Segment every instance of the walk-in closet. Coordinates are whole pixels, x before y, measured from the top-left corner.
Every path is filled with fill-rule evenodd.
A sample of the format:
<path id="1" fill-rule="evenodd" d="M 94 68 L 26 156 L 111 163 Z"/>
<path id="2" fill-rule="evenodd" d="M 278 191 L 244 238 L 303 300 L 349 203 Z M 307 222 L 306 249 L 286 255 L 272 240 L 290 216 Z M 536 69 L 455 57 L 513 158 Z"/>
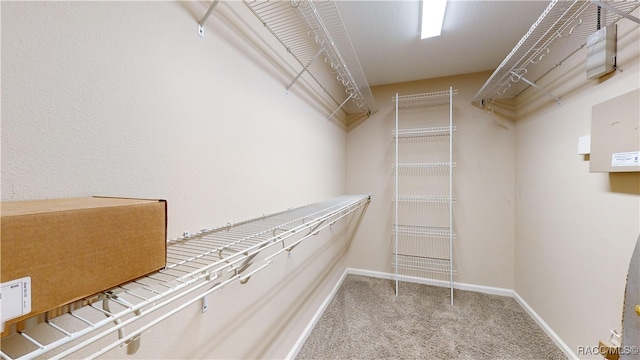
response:
<path id="1" fill-rule="evenodd" d="M 0 359 L 372 359 L 639 359 L 640 350 L 640 1 L 602 0 L 479 1 L 465 0 L 380 0 L 29 1 L 1 0 L 0 245 Z"/>

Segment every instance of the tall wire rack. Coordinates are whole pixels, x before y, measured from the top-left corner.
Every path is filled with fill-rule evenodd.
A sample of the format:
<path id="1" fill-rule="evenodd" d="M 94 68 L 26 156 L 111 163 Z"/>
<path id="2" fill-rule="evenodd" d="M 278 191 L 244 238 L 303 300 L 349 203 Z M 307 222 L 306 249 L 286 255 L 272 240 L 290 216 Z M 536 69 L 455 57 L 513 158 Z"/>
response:
<path id="1" fill-rule="evenodd" d="M 265 26 L 280 42 L 302 67 L 300 72 L 287 87 L 287 91 L 304 72 L 308 72 L 339 105 L 329 118 L 342 108 L 348 114 L 364 113 L 369 115 L 378 111 L 376 103 L 353 46 L 344 26 L 337 7 L 334 0 L 326 1 L 296 0 L 285 1 L 244 0 L 244 2 Z M 333 89 L 337 86 L 343 93 L 336 93 Z M 318 61 L 319 56 L 323 58 L 322 62 Z M 327 74 L 332 75 L 328 79 Z"/>
<path id="2" fill-rule="evenodd" d="M 13 329 L 13 333 L 3 338 L 0 347 L 0 358 L 5 359 L 62 358 L 73 357 L 94 359 L 119 346 L 127 346 L 128 353 L 134 353 L 140 344 L 140 338 L 143 333 L 174 314 L 201 300 L 203 313 L 208 309 L 207 296 L 233 283 L 247 283 L 255 274 L 264 269 L 279 255 L 290 252 L 304 241 L 349 215 L 360 211 L 360 220 L 370 201 L 370 195 L 348 195 L 285 211 L 211 229 L 203 229 L 195 234 L 188 234 L 167 243 L 167 268 L 108 290 L 94 296 L 57 309 L 55 316 L 49 313 L 29 319 L 19 330 Z"/>
<path id="3" fill-rule="evenodd" d="M 456 273 L 453 264 L 453 241 L 456 237 L 453 230 L 453 203 L 457 200 L 453 195 L 453 169 L 457 166 L 453 159 L 453 132 L 458 129 L 453 124 L 453 96 L 458 92 L 450 87 L 447 91 L 395 96 L 395 128 L 392 132 L 395 142 L 395 161 L 393 165 L 395 179 L 394 212 L 394 223 L 392 229 L 392 235 L 394 240 L 393 263 L 395 274 L 395 291 L 399 295 L 399 281 L 406 276 L 429 279 L 445 276 L 450 289 L 451 304 L 453 304 L 453 280 Z M 400 112 L 443 107 L 446 109 L 447 125 L 428 127 L 401 127 Z M 418 121 L 412 120 L 413 124 L 434 123 L 427 114 L 418 114 Z M 445 184 L 438 184 L 436 179 L 446 179 Z M 423 145 L 435 142 L 433 147 Z M 434 122 L 443 122 L 440 118 Z"/>
<path id="4" fill-rule="evenodd" d="M 490 106 L 497 99 L 516 97 L 531 86 L 551 97 L 559 103 L 561 99 L 536 84 L 540 79 L 586 45 L 588 37 L 602 27 L 613 24 L 625 17 L 640 24 L 640 19 L 629 14 L 640 6 L 640 1 L 617 1 L 553 0 L 496 69 L 474 97 L 472 103 L 477 106 L 482 107 Z"/>

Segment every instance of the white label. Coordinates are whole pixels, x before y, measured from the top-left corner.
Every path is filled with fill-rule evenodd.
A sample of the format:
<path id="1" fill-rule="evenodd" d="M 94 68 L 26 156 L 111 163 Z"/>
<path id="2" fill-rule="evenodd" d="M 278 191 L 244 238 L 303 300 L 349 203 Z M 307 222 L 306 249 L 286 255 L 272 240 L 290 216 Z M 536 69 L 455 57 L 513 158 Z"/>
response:
<path id="1" fill-rule="evenodd" d="M 1 331 L 4 331 L 5 321 L 27 314 L 31 311 L 31 277 L 25 277 L 20 279 L 14 280 L 0 284 L 0 321 Z"/>
<path id="2" fill-rule="evenodd" d="M 632 152 L 612 153 L 612 161 L 611 166 L 615 167 L 616 166 L 638 166 L 640 165 L 639 161 L 640 151 L 636 151 Z"/>

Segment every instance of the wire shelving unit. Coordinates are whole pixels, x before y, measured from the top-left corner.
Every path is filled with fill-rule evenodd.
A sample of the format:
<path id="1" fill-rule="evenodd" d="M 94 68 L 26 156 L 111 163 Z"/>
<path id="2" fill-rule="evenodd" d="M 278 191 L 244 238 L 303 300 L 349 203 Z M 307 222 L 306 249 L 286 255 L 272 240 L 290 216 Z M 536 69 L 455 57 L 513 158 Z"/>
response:
<path id="1" fill-rule="evenodd" d="M 396 295 L 399 295 L 399 283 L 402 276 L 407 276 L 440 281 L 443 276 L 447 278 L 450 289 L 451 302 L 453 305 L 453 279 L 455 272 L 453 265 L 453 241 L 455 237 L 453 229 L 453 204 L 456 200 L 453 195 L 453 170 L 456 164 L 453 160 L 453 132 L 458 129 L 453 124 L 453 97 L 458 91 L 451 88 L 446 91 L 407 95 L 394 97 L 395 105 L 395 128 L 392 132 L 395 142 L 395 161 L 393 165 L 395 178 L 394 213 L 394 223 L 391 231 L 394 239 L 393 264 L 395 273 Z M 405 123 L 414 124 L 436 123 L 441 126 L 427 127 L 406 127 Z M 428 109 L 444 107 L 447 111 L 444 119 L 445 111 L 439 114 L 429 114 Z M 401 129 L 400 110 L 408 110 L 413 114 L 403 114 L 403 125 Z"/>
<path id="2" fill-rule="evenodd" d="M 324 1 L 298 0 L 283 1 L 245 0 L 243 1 L 265 26 L 280 42 L 303 68 L 286 87 L 287 92 L 304 72 L 308 72 L 339 105 L 329 117 L 333 117 L 338 110 L 342 109 L 348 114 L 356 114 L 360 113 L 370 115 L 378 111 L 377 106 L 357 56 L 345 28 L 334 0 Z M 332 90 L 334 84 L 344 91 L 340 94 Z M 331 75 L 330 81 L 325 81 L 327 73 Z M 323 62 L 318 61 L 319 56 L 323 58 Z"/>
<path id="3" fill-rule="evenodd" d="M 472 103 L 480 108 L 490 107 L 495 100 L 515 97 L 531 86 L 552 98 L 560 104 L 560 98 L 536 84 L 540 79 L 586 45 L 587 39 L 600 27 L 604 27 L 615 23 L 622 18 L 627 18 L 640 24 L 640 19 L 629 14 L 640 6 L 640 1 L 552 0 L 548 6 L 493 73 L 474 97 Z"/>
<path id="4" fill-rule="evenodd" d="M 194 303 L 201 301 L 203 313 L 208 309 L 207 296 L 233 283 L 247 283 L 254 275 L 267 267 L 277 256 L 291 251 L 304 241 L 349 215 L 359 211 L 362 217 L 370 200 L 370 195 L 348 195 L 285 211 L 211 229 L 203 229 L 195 234 L 188 234 L 167 243 L 167 268 L 58 309 L 53 317 L 52 312 L 29 319 L 20 326 L 12 325 L 13 333 L 3 338 L 0 347 L 0 355 L 2 359 L 64 358 L 69 357 L 96 358 L 119 346 L 127 346 L 128 353 L 134 353 L 138 348 L 141 335 L 150 328 Z M 88 354 L 79 353 L 82 349 L 92 352 Z M 95 350 L 97 341 L 100 349 Z"/>

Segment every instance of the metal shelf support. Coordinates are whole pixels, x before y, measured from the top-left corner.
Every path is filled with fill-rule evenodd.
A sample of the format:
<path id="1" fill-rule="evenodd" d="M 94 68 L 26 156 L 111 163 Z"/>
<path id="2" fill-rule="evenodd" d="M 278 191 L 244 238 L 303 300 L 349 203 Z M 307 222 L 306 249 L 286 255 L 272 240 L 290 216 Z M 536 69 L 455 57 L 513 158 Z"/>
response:
<path id="1" fill-rule="evenodd" d="M 209 17 L 215 8 L 218 4 L 220 0 L 214 0 L 205 14 L 198 24 L 198 35 L 203 38 L 204 38 L 204 26 Z"/>
<path id="2" fill-rule="evenodd" d="M 316 53 L 312 58 L 303 68 L 291 82 L 287 85 L 286 90 L 287 94 L 291 87 L 299 78 L 309 67 L 318 57 L 320 55 L 325 51 L 326 45 L 321 47 L 320 47 Z"/>
<path id="3" fill-rule="evenodd" d="M 543 88 L 531 81 L 525 78 L 524 76 L 516 74 L 517 73 L 513 72 L 512 73 L 516 80 L 514 82 L 521 80 L 528 84 L 529 85 L 535 88 L 539 91 L 550 97 L 556 101 L 558 105 L 561 105 L 561 99 L 558 97 L 547 91 Z"/>

